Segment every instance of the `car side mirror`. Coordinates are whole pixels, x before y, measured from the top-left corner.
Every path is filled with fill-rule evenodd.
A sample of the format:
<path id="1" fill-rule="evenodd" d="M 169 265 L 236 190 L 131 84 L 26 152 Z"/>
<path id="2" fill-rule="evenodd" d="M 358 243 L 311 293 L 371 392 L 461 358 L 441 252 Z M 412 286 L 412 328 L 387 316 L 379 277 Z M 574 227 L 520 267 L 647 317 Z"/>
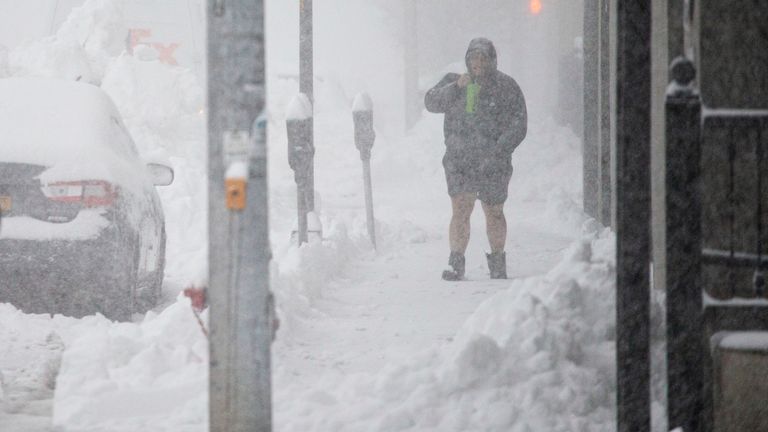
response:
<path id="1" fill-rule="evenodd" d="M 174 173 L 173 169 L 165 165 L 157 163 L 148 163 L 147 168 L 153 183 L 156 186 L 167 186 L 173 183 L 174 177 Z"/>

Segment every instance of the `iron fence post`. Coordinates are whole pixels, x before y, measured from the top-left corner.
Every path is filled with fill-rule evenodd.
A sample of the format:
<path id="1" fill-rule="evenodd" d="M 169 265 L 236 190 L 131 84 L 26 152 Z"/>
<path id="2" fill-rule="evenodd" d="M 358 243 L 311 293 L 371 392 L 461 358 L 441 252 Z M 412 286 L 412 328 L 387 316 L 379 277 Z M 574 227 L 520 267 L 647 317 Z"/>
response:
<path id="1" fill-rule="evenodd" d="M 681 427 L 686 431 L 697 432 L 702 431 L 703 386 L 702 359 L 709 355 L 704 344 L 701 274 L 701 218 L 700 185 L 701 103 L 699 95 L 694 86 L 695 70 L 691 61 L 679 56 L 671 63 L 670 72 L 672 80 L 668 88 L 665 107 L 666 113 L 666 266 L 667 376 L 668 424 L 670 429 Z"/>
<path id="2" fill-rule="evenodd" d="M 650 163 L 650 119 L 651 73 L 650 43 L 651 29 L 651 2 L 647 0 L 617 0 L 617 42 L 616 133 L 616 249 L 617 282 L 616 305 L 617 333 L 617 432 L 650 432 L 650 240 L 651 236 Z"/>

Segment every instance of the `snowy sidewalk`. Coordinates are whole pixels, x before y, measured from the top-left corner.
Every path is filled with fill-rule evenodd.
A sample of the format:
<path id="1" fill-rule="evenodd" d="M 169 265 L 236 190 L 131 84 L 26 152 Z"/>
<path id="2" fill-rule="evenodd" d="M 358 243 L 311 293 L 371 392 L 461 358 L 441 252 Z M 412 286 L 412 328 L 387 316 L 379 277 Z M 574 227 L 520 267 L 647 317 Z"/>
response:
<path id="1" fill-rule="evenodd" d="M 328 368 L 344 374 L 376 370 L 393 358 L 410 357 L 422 350 L 449 342 L 465 319 L 486 299 L 499 291 L 508 288 L 512 280 L 544 273 L 553 266 L 572 239 L 532 228 L 511 220 L 507 245 L 509 280 L 489 280 L 483 252 L 477 247 L 468 251 L 467 281 L 449 282 L 440 280 L 440 272 L 446 267 L 447 241 L 443 238 L 420 244 L 406 244 L 401 250 L 386 252 L 372 260 L 361 260 L 326 287 L 325 296 L 316 306 L 322 317 L 308 320 L 305 325 L 306 332 L 288 347 L 278 345 L 277 362 L 300 381 L 302 376 L 311 381 Z M 472 245 L 486 244 L 484 221 L 478 216 L 472 228 Z M 476 212 L 482 212 L 478 205 Z"/>

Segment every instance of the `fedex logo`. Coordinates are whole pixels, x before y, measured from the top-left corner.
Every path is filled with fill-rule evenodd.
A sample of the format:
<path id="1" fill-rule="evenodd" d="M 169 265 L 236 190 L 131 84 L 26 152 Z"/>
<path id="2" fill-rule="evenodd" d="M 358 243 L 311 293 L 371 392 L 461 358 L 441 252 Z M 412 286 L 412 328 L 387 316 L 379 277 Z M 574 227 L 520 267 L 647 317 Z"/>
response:
<path id="1" fill-rule="evenodd" d="M 152 35 L 152 29 L 129 29 L 128 40 L 128 51 L 132 54 L 135 47 L 139 45 L 146 45 L 151 47 L 158 51 L 159 55 L 159 60 L 164 63 L 171 65 L 179 65 L 174 55 L 175 51 L 179 48 L 180 44 L 178 43 L 173 43 L 165 44 L 158 42 L 153 42 L 148 40 Z"/>

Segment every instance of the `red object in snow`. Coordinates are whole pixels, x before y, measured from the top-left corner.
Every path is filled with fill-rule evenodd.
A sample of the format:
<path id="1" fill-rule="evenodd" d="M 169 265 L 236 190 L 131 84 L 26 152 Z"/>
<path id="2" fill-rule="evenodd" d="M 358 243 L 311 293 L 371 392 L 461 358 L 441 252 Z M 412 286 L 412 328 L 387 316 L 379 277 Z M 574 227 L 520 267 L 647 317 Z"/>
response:
<path id="1" fill-rule="evenodd" d="M 207 302 L 205 288 L 197 288 L 193 286 L 189 288 L 184 289 L 183 294 L 191 300 L 191 305 L 196 311 L 200 312 L 207 306 Z"/>

